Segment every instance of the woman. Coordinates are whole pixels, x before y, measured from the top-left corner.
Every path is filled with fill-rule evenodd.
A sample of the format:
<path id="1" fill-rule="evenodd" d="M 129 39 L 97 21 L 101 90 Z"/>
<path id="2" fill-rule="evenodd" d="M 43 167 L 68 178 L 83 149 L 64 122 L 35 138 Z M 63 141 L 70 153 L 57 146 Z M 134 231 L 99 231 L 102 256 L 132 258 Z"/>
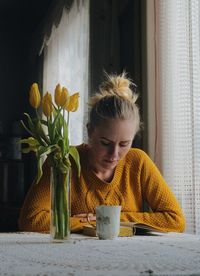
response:
<path id="1" fill-rule="evenodd" d="M 77 147 L 80 155 L 81 167 L 81 175 L 79 179 L 75 167 L 72 163 L 71 204 L 71 228 L 72 232 L 80 231 L 87 222 L 89 216 L 90 222 L 95 222 L 95 207 L 102 204 L 107 205 L 122 205 L 121 221 L 132 221 L 146 224 L 159 230 L 168 232 L 173 231 L 180 232 L 184 231 L 185 225 L 185 220 L 181 209 L 175 197 L 163 178 L 155 165 L 147 155 L 141 150 L 131 148 L 132 142 L 136 134 L 140 128 L 140 120 L 138 107 L 135 102 L 137 97 L 131 90 L 132 83 L 124 74 L 117 76 L 108 76 L 105 82 L 100 86 L 99 93 L 91 98 L 91 107 L 89 121 L 87 126 L 89 141 L 88 145 L 84 144 Z M 24 203 L 19 220 L 19 229 L 25 231 L 32 231 L 45 232 L 49 231 L 50 219 L 50 168 L 47 161 L 44 165 L 44 173 L 39 185 L 32 185 Z M 144 200 L 149 206 L 152 212 L 143 212 L 142 208 Z"/>

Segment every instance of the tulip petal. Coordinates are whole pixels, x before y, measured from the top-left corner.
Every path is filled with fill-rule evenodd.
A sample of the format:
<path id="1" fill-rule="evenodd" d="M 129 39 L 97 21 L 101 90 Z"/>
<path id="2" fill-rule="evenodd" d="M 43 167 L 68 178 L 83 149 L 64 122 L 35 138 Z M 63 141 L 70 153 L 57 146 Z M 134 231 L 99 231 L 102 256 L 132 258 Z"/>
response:
<path id="1" fill-rule="evenodd" d="M 46 92 L 46 93 L 43 98 L 42 107 L 43 112 L 46 117 L 48 117 L 52 114 L 53 110 L 53 108 L 52 97 L 50 93 Z"/>
<path id="2" fill-rule="evenodd" d="M 55 89 L 54 99 L 56 104 L 58 107 L 62 105 L 60 105 L 60 100 L 62 92 L 62 88 L 61 88 L 60 84 L 57 84 L 56 88 Z"/>
<path id="3" fill-rule="evenodd" d="M 69 93 L 66 87 L 64 87 L 62 88 L 61 103 L 61 107 L 66 106 L 64 105 L 68 104 L 69 100 L 70 96 L 69 98 Z"/>
<path id="4" fill-rule="evenodd" d="M 70 96 L 69 102 L 67 106 L 65 108 L 66 110 L 70 112 L 70 111 L 73 112 L 77 110 L 79 105 L 78 99 L 79 97 L 79 93 L 74 93 L 74 94 Z"/>
<path id="5" fill-rule="evenodd" d="M 41 98 L 39 90 L 38 85 L 37 83 L 33 83 L 30 90 L 29 95 L 29 101 L 31 106 L 36 109 L 39 107 L 41 100 Z"/>

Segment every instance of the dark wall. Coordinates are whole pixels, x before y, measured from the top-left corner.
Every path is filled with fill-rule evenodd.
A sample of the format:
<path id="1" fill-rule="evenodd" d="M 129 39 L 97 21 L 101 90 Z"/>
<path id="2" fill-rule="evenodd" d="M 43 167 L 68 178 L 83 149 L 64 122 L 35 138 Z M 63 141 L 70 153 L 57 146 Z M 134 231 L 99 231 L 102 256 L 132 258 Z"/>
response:
<path id="1" fill-rule="evenodd" d="M 99 1 L 91 1 L 90 4 L 90 67 L 90 81 L 91 85 L 89 93 L 94 94 L 102 80 L 104 70 L 108 73 L 121 73 L 125 70 L 128 74 L 128 75 L 138 87 L 137 92 L 139 94 L 138 103 L 140 107 L 141 116 L 143 121 L 143 103 L 144 89 L 143 85 L 144 81 L 144 71 L 142 67 L 143 61 L 143 50 L 142 21 L 142 16 L 145 12 L 144 0 L 103 0 Z M 141 133 L 136 136 L 133 145 L 134 147 L 144 148 L 144 139 Z"/>
<path id="2" fill-rule="evenodd" d="M 0 73 L 1 71 L 0 77 L 1 89 L 0 93 L 1 97 L 0 106 L 0 122 L 2 122 L 4 131 L 7 136 L 12 135 L 12 127 L 13 123 L 21 119 L 23 112 L 29 110 L 28 99 L 27 97 L 29 88 L 32 81 L 37 81 L 37 71 L 38 57 L 30 57 L 31 49 L 31 42 L 33 34 L 37 29 L 51 2 L 50 0 L 37 1 L 39 0 L 19 1 L 10 0 L 6 1 L 0 2 L 0 32 L 1 36 L 0 51 Z"/>
<path id="3" fill-rule="evenodd" d="M 119 73 L 125 70 L 129 73 L 134 82 L 141 86 L 141 57 L 142 53 L 141 22 L 141 11 L 142 9 L 141 0 L 126 0 L 122 1 L 118 0 L 104 0 L 100 1 L 90 1 L 90 28 L 91 38 L 90 36 L 91 58 L 90 62 L 91 70 L 91 90 L 93 91 L 98 88 L 101 81 L 103 70 L 109 73 Z"/>
<path id="4" fill-rule="evenodd" d="M 0 44 L 0 61 L 1 59 L 0 68 L 0 77 L 1 89 L 0 93 L 1 97 L 0 106 L 0 120 L 3 124 L 4 130 L 7 135 L 10 131 L 10 129 L 13 122 L 20 119 L 22 110 L 24 110 L 25 106 L 25 91 L 27 83 L 27 70 L 24 69 L 27 68 L 27 51 L 26 47 L 28 43 L 18 27 L 18 22 L 14 22 L 12 27 L 9 21 L 10 18 L 0 16 L 0 25 L 1 41 L 4 42 Z"/>
<path id="5" fill-rule="evenodd" d="M 35 158 L 32 154 L 27 155 L 23 155 L 19 158 L 14 155 L 19 147 L 16 146 L 15 139 L 27 135 L 19 122 L 23 117 L 24 112 L 33 113 L 28 101 L 28 94 L 30 86 L 33 82 L 38 82 L 41 80 L 42 66 L 42 56 L 32 56 L 33 39 L 33 35 L 37 30 L 50 5 L 53 0 L 31 0 L 27 1 L 23 0 L 19 1 L 11 0 L 6 1 L 0 1 L 0 33 L 1 37 L 0 50 L 0 98 L 1 96 L 0 105 L 0 208 L 1 212 L 0 221 L 0 231 L 15 230 L 17 225 L 18 210 L 22 203 L 25 195 L 36 173 L 35 162 Z"/>

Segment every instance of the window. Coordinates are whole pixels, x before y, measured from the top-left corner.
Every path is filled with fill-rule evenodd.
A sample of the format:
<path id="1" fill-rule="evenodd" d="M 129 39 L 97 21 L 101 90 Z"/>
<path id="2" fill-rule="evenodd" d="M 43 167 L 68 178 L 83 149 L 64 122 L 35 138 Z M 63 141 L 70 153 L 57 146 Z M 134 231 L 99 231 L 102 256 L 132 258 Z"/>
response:
<path id="1" fill-rule="evenodd" d="M 154 27 L 148 28 L 148 42 L 152 47 L 148 47 L 148 60 L 149 64 L 148 77 L 150 85 L 148 93 L 149 103 L 149 124 L 153 126 L 150 135 L 149 142 L 149 146 L 152 156 L 161 170 L 167 182 L 171 186 L 179 201 L 183 209 L 186 216 L 187 226 L 186 230 L 187 232 L 200 234 L 200 2 L 197 0 L 156 0 L 148 2 L 147 13 L 147 22 L 152 22 Z M 155 70 L 153 73 L 151 64 L 155 64 Z"/>
<path id="2" fill-rule="evenodd" d="M 75 113 L 71 114 L 70 121 L 70 144 L 78 144 L 82 143 L 86 136 L 85 130 L 85 126 L 87 119 L 87 110 L 88 88 L 88 77 L 89 43 L 89 0 L 75 1 L 69 10 L 64 8 L 59 26 L 53 28 L 50 38 L 47 42 L 44 51 L 44 61 L 43 84 L 44 91 L 50 90 L 48 92 L 54 93 L 55 86 L 58 82 L 63 86 L 67 87 L 70 93 L 80 92 L 80 107 Z"/>

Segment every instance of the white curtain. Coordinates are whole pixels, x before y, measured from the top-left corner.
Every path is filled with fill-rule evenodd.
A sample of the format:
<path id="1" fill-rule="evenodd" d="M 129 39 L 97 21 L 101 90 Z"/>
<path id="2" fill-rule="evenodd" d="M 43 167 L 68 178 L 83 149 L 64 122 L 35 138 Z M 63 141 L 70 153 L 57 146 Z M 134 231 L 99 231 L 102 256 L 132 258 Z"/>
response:
<path id="1" fill-rule="evenodd" d="M 43 82 L 43 90 L 53 94 L 56 84 L 59 83 L 63 86 L 67 87 L 70 93 L 80 92 L 80 108 L 75 112 L 70 113 L 70 129 L 69 133 L 70 137 L 70 144 L 76 145 L 82 143 L 86 138 L 85 125 L 87 121 L 87 110 L 88 88 L 88 75 L 89 53 L 89 0 L 74 0 L 73 4 L 70 10 L 64 9 L 60 23 L 56 29 L 54 25 L 49 41 L 44 49 L 44 59 Z"/>
<path id="2" fill-rule="evenodd" d="M 151 34 L 154 38 L 155 45 L 154 49 L 155 63 L 155 71 L 153 75 L 155 78 L 155 91 L 149 91 L 149 102 L 153 98 L 155 110 L 148 110 L 154 112 L 155 121 L 154 125 L 155 129 L 154 137 L 155 141 L 154 148 L 154 157 L 166 180 L 173 190 L 177 197 L 182 207 L 186 217 L 187 226 L 186 231 L 190 233 L 195 233 L 200 234 L 200 1 L 198 0 L 153 0 L 154 10 L 154 15 L 153 19 L 155 26 L 154 30 Z"/>

